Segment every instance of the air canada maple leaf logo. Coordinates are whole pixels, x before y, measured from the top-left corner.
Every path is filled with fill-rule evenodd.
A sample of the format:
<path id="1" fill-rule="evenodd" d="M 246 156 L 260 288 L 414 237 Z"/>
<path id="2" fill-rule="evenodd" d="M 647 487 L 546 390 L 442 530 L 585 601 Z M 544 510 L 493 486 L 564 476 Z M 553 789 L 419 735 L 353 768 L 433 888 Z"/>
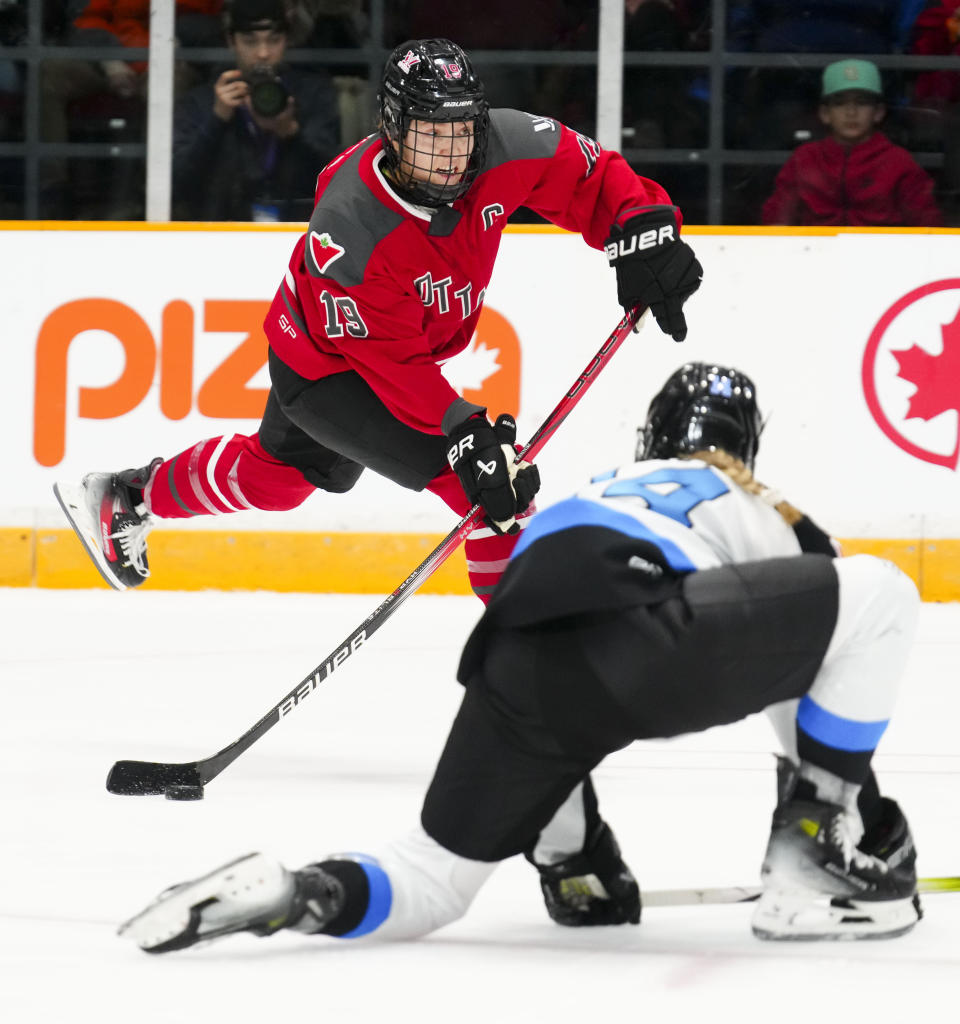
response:
<path id="1" fill-rule="evenodd" d="M 960 279 L 949 279 L 929 283 L 903 296 L 884 313 L 870 335 L 863 357 L 862 382 L 867 405 L 874 419 L 885 435 L 906 453 L 921 460 L 956 470 L 960 461 Z"/>
<path id="2" fill-rule="evenodd" d="M 942 327 L 942 352 L 938 355 L 932 355 L 916 344 L 907 350 L 892 350 L 899 366 L 899 377 L 916 385 L 916 390 L 910 399 L 906 418 L 918 418 L 927 421 L 950 410 L 960 411 L 960 309 L 953 322 Z"/>

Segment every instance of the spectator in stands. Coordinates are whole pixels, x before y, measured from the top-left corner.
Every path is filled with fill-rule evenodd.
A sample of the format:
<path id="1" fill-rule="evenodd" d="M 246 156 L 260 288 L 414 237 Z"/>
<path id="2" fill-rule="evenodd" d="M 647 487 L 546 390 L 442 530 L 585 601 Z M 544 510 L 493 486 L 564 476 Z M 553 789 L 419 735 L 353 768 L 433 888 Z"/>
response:
<path id="1" fill-rule="evenodd" d="M 764 224 L 805 225 L 934 226 L 943 222 L 933 197 L 933 182 L 904 148 L 895 145 L 877 128 L 885 114 L 881 79 L 877 66 L 867 60 L 847 59 L 829 64 L 823 72 L 819 118 L 830 131 L 826 138 L 799 146 L 777 176 L 774 192 L 763 206 Z"/>
<path id="2" fill-rule="evenodd" d="M 960 3 L 956 0 L 932 0 L 918 13 L 911 32 L 908 47 L 910 53 L 928 56 L 943 55 L 960 56 Z M 949 70 L 922 71 L 917 77 L 912 98 L 915 103 L 943 108 L 960 102 L 960 72 Z"/>
<path id="3" fill-rule="evenodd" d="M 950 225 L 960 222 L 960 71 L 945 69 L 922 71 L 915 79 L 911 100 L 912 109 L 932 133 L 934 145 L 943 150 L 943 168 L 940 175 L 940 197 Z M 908 43 L 909 53 L 930 56 L 960 56 L 960 2 L 956 0 L 929 0 L 918 13 L 911 30 Z"/>
<path id="4" fill-rule="evenodd" d="M 213 83 L 192 89 L 177 106 L 174 125 L 173 158 L 174 216 L 179 219 L 210 220 L 308 220 L 317 174 L 340 147 L 339 120 L 336 92 L 326 73 L 308 73 L 284 65 L 288 27 L 284 0 L 235 0 L 226 7 L 226 39 L 236 58 L 235 66 L 221 72 Z"/>

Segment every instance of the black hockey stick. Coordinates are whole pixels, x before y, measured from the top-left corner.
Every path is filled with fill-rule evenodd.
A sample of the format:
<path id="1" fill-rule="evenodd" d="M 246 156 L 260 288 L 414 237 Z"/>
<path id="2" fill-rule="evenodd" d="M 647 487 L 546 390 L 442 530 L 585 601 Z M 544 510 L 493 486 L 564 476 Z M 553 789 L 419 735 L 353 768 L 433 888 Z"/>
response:
<path id="1" fill-rule="evenodd" d="M 142 795 L 163 794 L 172 799 L 198 799 L 203 797 L 203 788 L 276 724 L 293 710 L 367 641 L 461 544 L 482 518 L 481 506 L 474 506 L 424 561 L 319 665 L 243 735 L 221 751 L 203 760 L 183 763 L 162 763 L 127 760 L 117 761 L 109 772 L 106 787 L 109 792 L 122 795 Z M 637 324 L 645 310 L 638 308 L 625 315 L 569 390 L 520 452 L 518 459 L 535 457 L 580 400 L 606 364 Z"/>

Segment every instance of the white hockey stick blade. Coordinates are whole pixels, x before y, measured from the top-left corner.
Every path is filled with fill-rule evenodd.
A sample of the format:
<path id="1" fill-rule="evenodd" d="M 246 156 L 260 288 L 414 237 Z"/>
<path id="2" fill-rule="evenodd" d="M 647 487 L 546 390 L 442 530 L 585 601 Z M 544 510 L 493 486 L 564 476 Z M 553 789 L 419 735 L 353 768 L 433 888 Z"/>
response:
<path id="1" fill-rule="evenodd" d="M 695 905 L 746 903 L 758 900 L 763 890 L 758 886 L 746 886 L 742 887 L 724 887 L 697 889 L 679 889 L 640 891 L 644 908 Z M 923 878 L 918 879 L 918 891 L 923 894 L 950 892 L 960 892 L 960 876 Z"/>

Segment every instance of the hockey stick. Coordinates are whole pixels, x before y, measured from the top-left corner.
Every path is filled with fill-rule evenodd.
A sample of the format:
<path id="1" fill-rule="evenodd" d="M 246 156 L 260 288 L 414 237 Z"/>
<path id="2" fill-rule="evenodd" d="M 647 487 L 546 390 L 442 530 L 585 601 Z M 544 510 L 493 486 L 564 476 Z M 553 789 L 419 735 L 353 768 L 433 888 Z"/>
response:
<path id="1" fill-rule="evenodd" d="M 183 763 L 161 763 L 127 760 L 117 761 L 109 772 L 106 787 L 109 792 L 121 795 L 149 795 L 162 793 L 172 799 L 198 799 L 203 797 L 203 788 L 262 736 L 293 710 L 367 641 L 461 544 L 482 518 L 481 506 L 474 506 L 424 561 L 322 662 L 243 735 L 221 751 L 203 760 Z M 630 332 L 635 329 L 645 310 L 638 308 L 625 315 L 572 386 L 517 456 L 518 460 L 535 457 L 580 400 Z"/>
<path id="2" fill-rule="evenodd" d="M 761 887 L 718 887 L 720 888 L 654 890 L 642 893 L 642 901 L 644 908 L 718 904 L 730 904 L 756 902 L 762 893 Z M 960 876 L 921 878 L 917 880 L 918 893 L 928 894 L 950 892 L 960 892 Z"/>
<path id="3" fill-rule="evenodd" d="M 649 890 L 642 891 L 642 904 L 644 909 L 652 908 L 731 904 L 755 902 L 761 894 L 760 887 L 732 887 L 728 888 Z M 103 918 L 9 911 L 0 909 L 0 921 L 23 922 L 63 925 L 94 926 L 117 926 L 113 918 Z M 960 877 L 935 877 L 917 879 L 918 892 L 925 895 L 950 892 L 960 892 Z"/>

